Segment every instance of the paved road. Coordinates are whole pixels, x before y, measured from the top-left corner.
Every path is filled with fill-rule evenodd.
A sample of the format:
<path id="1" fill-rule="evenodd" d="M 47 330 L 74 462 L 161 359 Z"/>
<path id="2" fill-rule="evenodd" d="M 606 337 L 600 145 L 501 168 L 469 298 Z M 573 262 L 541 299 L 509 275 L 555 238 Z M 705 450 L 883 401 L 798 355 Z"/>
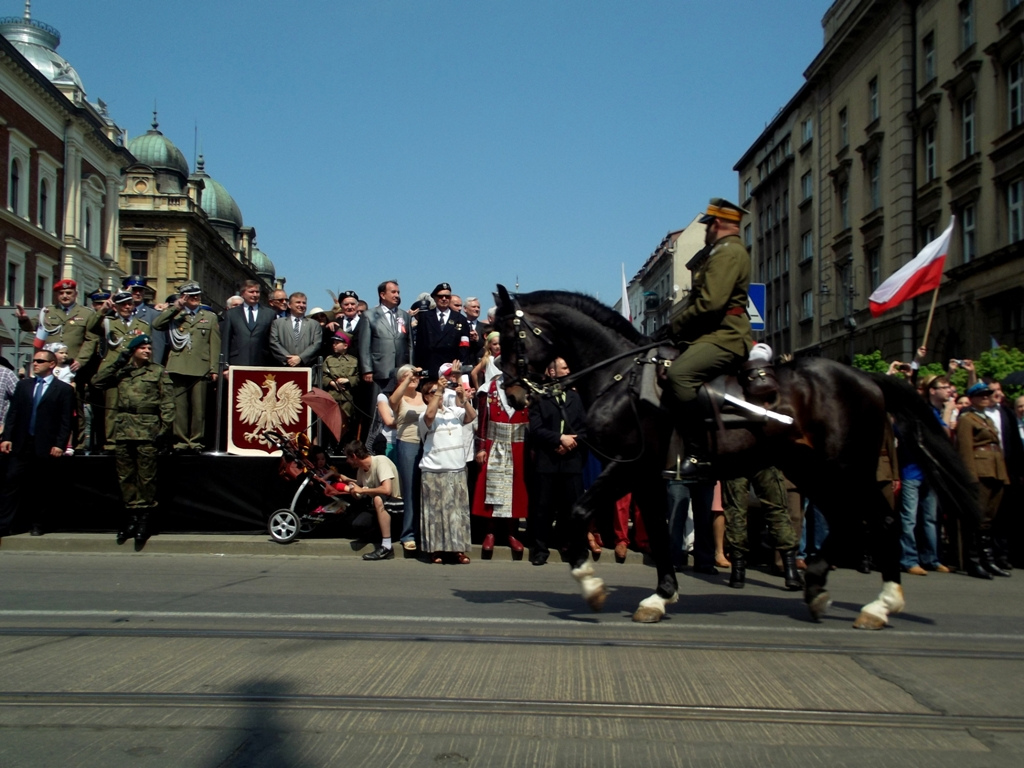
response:
<path id="1" fill-rule="evenodd" d="M 5 543 L 0 559 L 0 721 L 1 766 L 579 766 L 793 766 L 1019 766 L 1024 758 L 1024 575 L 989 583 L 938 573 L 908 582 L 908 610 L 887 630 L 870 634 L 849 629 L 858 608 L 878 592 L 878 578 L 840 570 L 833 577 L 834 611 L 818 626 L 808 622 L 799 596 L 781 591 L 778 579 L 755 571 L 743 592 L 727 589 L 724 577 L 680 576 L 684 598 L 661 625 L 635 625 L 628 616 L 653 585 L 653 570 L 635 563 L 598 565 L 614 589 L 602 614 L 586 612 L 565 567 L 503 561 L 441 567 L 414 561 L 364 563 L 350 556 L 134 554 L 124 548 L 100 555 L 10 551 Z"/>

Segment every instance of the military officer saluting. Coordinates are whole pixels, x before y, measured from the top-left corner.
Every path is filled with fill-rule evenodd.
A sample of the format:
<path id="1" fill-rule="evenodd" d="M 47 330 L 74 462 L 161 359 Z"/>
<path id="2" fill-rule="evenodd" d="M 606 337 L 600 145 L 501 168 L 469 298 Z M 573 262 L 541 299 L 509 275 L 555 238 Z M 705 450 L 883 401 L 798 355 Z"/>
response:
<path id="1" fill-rule="evenodd" d="M 706 440 L 701 409 L 696 401 L 697 391 L 703 383 L 734 369 L 748 356 L 753 344 L 747 307 L 750 276 L 750 257 L 739 236 L 742 217 L 748 211 L 721 198 L 712 198 L 700 222 L 706 224 L 705 247 L 686 265 L 692 272 L 692 287 L 683 310 L 672 320 L 671 329 L 673 342 L 682 349 L 682 354 L 672 362 L 668 375 L 670 386 L 664 402 L 674 412 L 676 426 L 685 444 L 686 458 L 681 465 L 681 479 L 696 479 L 707 466 L 703 448 Z"/>
<path id="2" fill-rule="evenodd" d="M 148 335 L 140 334 L 131 337 L 124 345 L 114 361 L 100 370 L 93 384 L 115 393 L 116 415 L 112 432 L 116 448 L 116 469 L 128 520 L 116 536 L 119 545 L 134 535 L 137 545 L 143 545 L 149 535 L 149 514 L 156 505 L 157 439 L 171 430 L 175 414 L 172 382 L 165 370 L 151 360 L 152 346 Z"/>
<path id="3" fill-rule="evenodd" d="M 20 327 L 24 332 L 35 333 L 39 328 L 46 336 L 44 343 L 60 342 L 67 346 L 71 370 L 75 373 L 76 413 L 73 442 L 76 450 L 83 451 L 86 446 L 85 411 L 85 387 L 94 370 L 89 364 L 98 352 L 100 315 L 91 308 L 77 304 L 78 291 L 76 281 L 69 279 L 62 279 L 53 285 L 57 300 L 54 304 L 42 309 L 38 323 L 34 325 L 20 305 L 16 305 L 16 313 Z"/>
<path id="4" fill-rule="evenodd" d="M 100 373 L 112 365 L 127 348 L 130 341 L 137 336 L 150 334 L 150 325 L 133 314 L 134 307 L 132 294 L 124 290 L 116 294 L 111 301 L 116 314 L 112 317 L 104 317 L 102 321 L 102 337 L 106 351 L 100 366 Z M 110 451 L 114 450 L 114 427 L 116 419 L 116 389 L 111 387 L 104 392 L 105 417 L 103 421 L 105 428 L 104 450 Z M 94 417 L 94 425 L 98 424 Z"/>
<path id="5" fill-rule="evenodd" d="M 146 300 L 153 295 L 153 290 L 146 285 L 146 278 L 139 275 L 129 275 L 122 280 L 123 289 L 130 293 L 133 301 L 133 316 L 151 326 L 157 315 L 161 312 Z M 165 357 L 167 343 L 167 336 L 165 332 L 150 332 L 153 354 L 152 358 L 154 362 L 163 365 Z"/>
<path id="6" fill-rule="evenodd" d="M 218 318 L 212 311 L 202 308 L 202 290 L 197 283 L 191 282 L 181 286 L 179 298 L 156 317 L 152 325 L 154 330 L 168 332 L 169 348 L 166 367 L 174 386 L 175 419 L 174 424 L 175 450 L 202 452 L 204 444 L 206 396 L 209 382 L 217 379 L 217 369 L 220 352 L 220 335 Z"/>

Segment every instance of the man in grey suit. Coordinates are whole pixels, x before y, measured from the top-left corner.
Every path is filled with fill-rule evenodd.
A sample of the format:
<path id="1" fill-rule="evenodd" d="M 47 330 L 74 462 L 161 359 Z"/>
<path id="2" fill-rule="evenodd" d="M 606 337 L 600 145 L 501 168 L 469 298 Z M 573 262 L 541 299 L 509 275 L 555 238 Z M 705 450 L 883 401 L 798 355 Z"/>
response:
<path id="1" fill-rule="evenodd" d="M 305 294 L 296 292 L 290 295 L 288 300 L 289 316 L 275 320 L 271 328 L 269 345 L 274 359 L 279 365 L 293 367 L 299 366 L 308 367 L 315 363 L 321 348 L 323 332 L 319 323 L 305 316 L 307 301 Z"/>
<path id="2" fill-rule="evenodd" d="M 224 352 L 226 366 L 263 366 L 272 364 L 270 353 L 270 339 L 271 329 L 276 317 L 276 312 L 268 307 L 261 307 L 259 303 L 261 290 L 259 282 L 252 280 L 246 280 L 241 289 L 242 305 L 226 311 L 221 326 L 221 347 Z"/>
<path id="3" fill-rule="evenodd" d="M 379 390 L 385 386 L 392 372 L 409 361 L 409 347 L 408 338 L 410 322 L 409 314 L 398 308 L 400 301 L 399 284 L 391 279 L 377 286 L 381 304 L 367 311 L 362 320 L 363 327 L 359 339 L 359 364 L 364 382 L 374 382 Z"/>

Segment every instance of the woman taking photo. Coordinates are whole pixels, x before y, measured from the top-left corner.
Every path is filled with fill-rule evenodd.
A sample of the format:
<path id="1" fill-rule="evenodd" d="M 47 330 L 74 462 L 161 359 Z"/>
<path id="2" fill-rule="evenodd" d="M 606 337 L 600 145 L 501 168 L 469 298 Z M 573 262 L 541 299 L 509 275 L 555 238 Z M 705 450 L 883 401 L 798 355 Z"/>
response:
<path id="1" fill-rule="evenodd" d="M 465 553 L 471 546 L 470 516 L 463 425 L 473 421 L 476 415 L 472 402 L 472 392 L 456 386 L 454 397 L 446 406 L 443 382 L 427 381 L 422 387 L 423 398 L 428 405 L 420 420 L 421 429 L 425 435 L 421 462 L 421 550 L 429 553 L 433 563 L 443 563 L 445 553 L 453 553 L 458 564 L 468 564 L 471 560 Z"/>
<path id="2" fill-rule="evenodd" d="M 419 429 L 420 418 L 427 406 L 418 390 L 421 370 L 409 364 L 400 367 L 396 373 L 397 384 L 389 399 L 389 404 L 394 415 L 394 436 L 392 458 L 396 466 L 402 487 L 408 490 L 403 499 L 404 507 L 401 540 L 403 550 L 412 551 L 416 549 L 420 507 L 415 490 L 419 486 L 415 476 L 421 448 Z"/>

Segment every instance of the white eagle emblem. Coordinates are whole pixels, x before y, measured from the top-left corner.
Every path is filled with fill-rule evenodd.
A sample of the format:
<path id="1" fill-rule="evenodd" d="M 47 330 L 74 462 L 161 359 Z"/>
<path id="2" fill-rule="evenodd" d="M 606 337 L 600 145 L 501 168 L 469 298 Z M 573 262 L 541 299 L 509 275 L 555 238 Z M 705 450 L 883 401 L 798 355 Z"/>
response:
<path id="1" fill-rule="evenodd" d="M 246 380 L 237 392 L 236 408 L 243 424 L 255 426 L 253 430 L 244 434 L 246 440 L 270 445 L 263 435 L 265 430 L 278 430 L 280 427 L 298 422 L 303 406 L 301 400 L 302 392 L 294 382 L 286 382 L 279 390 L 274 374 L 266 374 L 262 387 L 252 380 Z"/>

